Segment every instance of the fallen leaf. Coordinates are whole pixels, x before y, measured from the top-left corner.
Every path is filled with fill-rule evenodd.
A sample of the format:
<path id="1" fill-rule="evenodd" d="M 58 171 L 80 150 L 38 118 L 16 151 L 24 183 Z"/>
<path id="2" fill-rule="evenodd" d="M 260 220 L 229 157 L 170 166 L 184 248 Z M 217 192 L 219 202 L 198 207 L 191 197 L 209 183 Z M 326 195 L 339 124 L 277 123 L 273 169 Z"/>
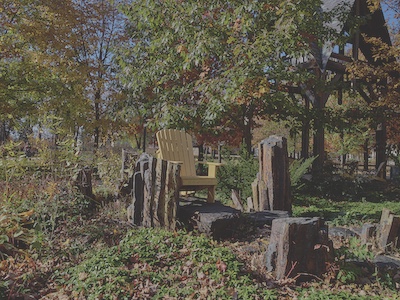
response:
<path id="1" fill-rule="evenodd" d="M 225 272 L 227 268 L 227 266 L 223 261 L 219 260 L 216 263 L 217 268 L 220 272 L 225 273 Z"/>

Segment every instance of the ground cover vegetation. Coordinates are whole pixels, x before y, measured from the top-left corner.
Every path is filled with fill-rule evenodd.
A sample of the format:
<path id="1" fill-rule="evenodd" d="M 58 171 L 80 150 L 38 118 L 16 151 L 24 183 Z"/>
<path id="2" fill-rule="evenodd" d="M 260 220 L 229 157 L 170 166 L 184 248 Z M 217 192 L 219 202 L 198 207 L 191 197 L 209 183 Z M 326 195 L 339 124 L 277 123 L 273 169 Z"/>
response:
<path id="1" fill-rule="evenodd" d="M 132 228 L 126 221 L 126 209 L 130 199 L 119 195 L 121 162 L 120 147 L 149 148 L 154 131 L 165 126 L 185 129 L 193 135 L 199 147 L 223 145 L 227 149 L 242 147 L 235 159 L 223 154 L 227 167 L 219 175 L 220 182 L 218 199 L 228 205 L 232 188 L 244 199 L 251 195 L 250 187 L 258 168 L 250 147 L 271 134 L 283 134 L 289 138 L 290 152 L 298 153 L 300 132 L 305 119 L 312 124 L 318 117 L 298 99 L 287 95 L 287 85 L 316 80 L 309 72 L 294 68 L 291 60 L 309 55 L 312 35 L 321 37 L 321 41 L 336 41 L 339 45 L 345 43 L 339 33 L 322 25 L 336 18 L 348 18 L 345 7 L 326 13 L 318 13 L 320 2 L 315 0 L 289 1 L 114 1 L 2 0 L 0 8 L 0 299 L 141 299 L 145 298 L 274 299 L 395 299 L 399 289 L 399 274 L 397 270 L 379 270 L 369 266 L 377 250 L 372 245 L 362 246 L 357 238 L 335 239 L 335 261 L 325 276 L 303 284 L 289 278 L 277 283 L 266 271 L 264 254 L 268 243 L 268 229 L 243 228 L 232 240 L 216 242 L 198 234 L 181 231 L 171 232 L 155 229 Z M 393 45 L 385 45 L 379 39 L 365 37 L 374 47 L 374 56 L 379 65 L 355 62 L 348 67 L 349 78 L 361 81 L 385 82 L 385 88 L 378 84 L 373 102 L 366 104 L 350 89 L 344 91 L 343 105 L 329 104 L 324 111 L 329 159 L 363 151 L 364 140 L 371 139 L 377 123 L 387 122 L 388 152 L 396 163 L 399 157 L 399 112 L 398 81 L 399 65 L 398 26 L 393 22 Z M 399 215 L 399 184 L 395 180 L 383 183 L 348 167 L 327 163 L 318 183 L 302 179 L 315 157 L 292 165 L 291 174 L 295 216 L 323 216 L 331 226 L 353 227 L 368 222 L 377 222 L 384 207 Z M 93 169 L 93 198 L 84 197 L 75 186 L 76 176 L 84 165 Z M 400 5 L 397 0 L 387 0 L 395 22 Z M 381 1 L 368 1 L 373 11 Z M 359 25 L 364 20 L 354 19 L 350 24 Z"/>
<path id="2" fill-rule="evenodd" d="M 1 254 L 0 272 L 1 276 L 0 291 L 3 298 L 16 299 L 26 296 L 36 299 L 99 299 L 141 299 L 145 298 L 158 299 L 172 298 L 179 299 L 197 298 L 246 299 L 323 299 L 395 299 L 398 291 L 398 270 L 380 271 L 372 267 L 367 268 L 354 262 L 365 262 L 369 266 L 377 251 L 370 245 L 362 245 L 356 237 L 335 239 L 335 259 L 328 273 L 322 278 L 309 282 L 297 283 L 292 278 L 277 282 L 265 268 L 265 253 L 268 243 L 268 228 L 255 229 L 244 225 L 232 238 L 218 242 L 194 232 L 177 231 L 169 232 L 162 229 L 134 228 L 126 222 L 126 208 L 131 199 L 117 196 L 116 184 L 120 179 L 120 162 L 112 155 L 99 154 L 102 160 L 92 157 L 91 164 L 99 169 L 94 186 L 95 199 L 85 198 L 73 184 L 78 163 L 72 164 L 68 174 L 65 170 L 69 164 L 65 159 L 68 155 L 64 153 L 54 160 L 51 168 L 42 168 L 47 159 L 47 152 L 56 150 L 41 149 L 38 156 L 28 159 L 20 152 L 15 152 L 15 157 L 5 156 L 1 159 L 1 172 L 3 180 L 1 186 L 0 250 Z M 362 187 L 370 192 L 371 198 L 350 198 L 345 194 L 340 198 L 331 198 L 317 191 L 310 194 L 305 185 L 294 184 L 294 216 L 320 216 L 326 218 L 331 226 L 344 226 L 350 228 L 368 222 L 378 222 L 382 208 L 386 207 L 396 213 L 400 213 L 398 185 L 390 185 L 379 191 L 369 186 Z M 301 171 L 292 170 L 292 179 Z M 15 176 L 15 165 L 19 166 L 19 175 Z M 227 199 L 226 195 L 218 194 L 219 199 Z M 250 174 L 244 181 L 252 182 Z"/>

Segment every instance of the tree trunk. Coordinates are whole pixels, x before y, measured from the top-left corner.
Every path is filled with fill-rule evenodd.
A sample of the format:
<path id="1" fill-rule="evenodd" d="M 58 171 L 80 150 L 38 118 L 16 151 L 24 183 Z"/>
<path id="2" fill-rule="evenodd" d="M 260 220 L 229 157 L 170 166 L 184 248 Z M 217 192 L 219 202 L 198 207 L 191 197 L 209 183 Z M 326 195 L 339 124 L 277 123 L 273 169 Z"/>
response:
<path id="1" fill-rule="evenodd" d="M 119 191 L 122 196 L 125 196 L 129 194 L 133 189 L 133 182 L 134 176 L 133 176 L 135 168 L 135 161 L 137 160 L 138 156 L 137 152 L 132 151 L 128 151 L 124 149 L 122 149 L 122 161 L 121 168 L 120 172 L 121 176 L 119 188 Z"/>
<path id="2" fill-rule="evenodd" d="M 305 109 L 306 119 L 303 120 L 302 125 L 302 135 L 301 154 L 301 158 L 305 159 L 309 157 L 310 129 L 310 122 L 308 116 L 310 103 L 306 96 L 305 98 L 304 96 L 305 104 Z"/>
<path id="3" fill-rule="evenodd" d="M 207 171 L 204 165 L 205 164 L 199 163 L 197 166 L 197 174 L 202 176 L 207 175 Z M 198 155 L 198 161 L 200 162 L 204 161 L 204 145 L 203 143 L 198 145 L 199 154 Z"/>
<path id="4" fill-rule="evenodd" d="M 314 127 L 315 131 L 313 145 L 313 155 L 318 157 L 314 161 L 312 170 L 313 174 L 317 176 L 322 173 L 325 159 L 325 152 L 324 141 L 325 137 L 324 124 L 323 119 L 324 111 L 322 103 L 322 99 L 318 99 L 318 102 L 315 107 L 317 117 L 315 118 L 314 123 Z"/>
<path id="5" fill-rule="evenodd" d="M 386 127 L 384 123 L 383 122 L 379 124 L 378 125 L 376 131 L 376 163 L 375 168 L 378 169 L 381 163 L 386 162 Z M 386 177 L 386 164 L 383 169 L 384 169 L 383 176 L 384 180 Z"/>
<path id="6" fill-rule="evenodd" d="M 143 140 L 142 149 L 143 153 L 146 152 L 146 145 L 147 133 L 147 129 L 145 125 L 143 128 L 143 137 L 142 142 Z"/>
<path id="7" fill-rule="evenodd" d="M 369 153 L 368 149 L 369 139 L 367 138 L 366 137 L 363 149 L 364 150 L 363 157 L 363 165 L 364 167 L 363 166 L 364 171 L 368 171 L 369 155 Z"/>
<path id="8" fill-rule="evenodd" d="M 137 149 L 141 149 L 141 144 L 142 146 L 141 142 L 142 138 L 140 134 L 134 134 L 134 138 L 136 143 L 136 147 Z"/>
<path id="9" fill-rule="evenodd" d="M 314 275 L 320 277 L 326 270 L 326 263 L 332 260 L 333 247 L 332 242 L 328 240 L 328 229 L 320 218 L 283 218 L 281 219 L 276 219 L 272 221 L 271 236 L 266 255 L 267 261 L 267 270 L 275 272 L 276 279 L 280 280 L 285 278 L 312 277 L 309 275 Z"/>
<path id="10" fill-rule="evenodd" d="M 244 110 L 244 114 L 243 119 L 244 117 L 243 124 L 243 141 L 245 145 L 248 154 L 252 154 L 252 137 L 253 117 L 253 109 L 254 108 L 250 107 L 249 108 L 245 107 Z"/>
<path id="11" fill-rule="evenodd" d="M 9 136 L 9 132 L 7 128 L 7 125 L 5 121 L 2 121 L 0 125 L 0 144 L 2 144 L 6 142 Z"/>
<path id="12" fill-rule="evenodd" d="M 309 121 L 304 121 L 302 127 L 302 133 L 301 158 L 306 159 L 309 157 L 309 146 L 310 140 L 309 142 L 310 134 L 310 130 Z"/>
<path id="13" fill-rule="evenodd" d="M 99 148 L 100 133 L 100 129 L 99 124 L 101 112 L 100 114 L 100 91 L 96 91 L 95 96 L 95 100 L 94 98 L 95 104 L 95 119 L 94 138 L 94 148 L 97 149 Z"/>

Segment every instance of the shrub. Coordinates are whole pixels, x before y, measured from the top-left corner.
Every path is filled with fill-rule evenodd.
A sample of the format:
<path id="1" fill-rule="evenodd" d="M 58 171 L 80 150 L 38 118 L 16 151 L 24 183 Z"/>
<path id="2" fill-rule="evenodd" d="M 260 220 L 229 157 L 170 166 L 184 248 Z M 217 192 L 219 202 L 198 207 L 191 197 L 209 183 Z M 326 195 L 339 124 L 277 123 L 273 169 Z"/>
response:
<path id="1" fill-rule="evenodd" d="M 34 230 L 27 227 L 33 223 L 30 218 L 33 213 L 33 210 L 28 211 L 21 213 L 17 213 L 9 211 L 4 207 L 0 209 L 0 258 L 5 258 L 3 256 L 14 255 L 20 251 L 20 249 L 24 249 L 28 248 L 35 243 L 35 237 Z"/>
<path id="2" fill-rule="evenodd" d="M 302 182 L 302 178 L 309 170 L 316 157 L 312 157 L 305 159 L 295 160 L 289 165 L 289 169 L 291 184 L 292 189 L 297 190 L 304 186 L 305 184 L 306 183 Z"/>
<path id="3" fill-rule="evenodd" d="M 243 145 L 240 147 L 239 158 L 229 157 L 226 161 L 225 165 L 219 169 L 218 174 L 219 181 L 217 189 L 220 193 L 221 201 L 229 201 L 231 198 L 231 194 L 232 190 L 236 190 L 239 194 L 241 199 L 247 199 L 247 197 L 251 197 L 252 195 L 251 183 L 256 179 L 256 175 L 258 171 L 258 161 L 252 155 L 248 153 Z"/>

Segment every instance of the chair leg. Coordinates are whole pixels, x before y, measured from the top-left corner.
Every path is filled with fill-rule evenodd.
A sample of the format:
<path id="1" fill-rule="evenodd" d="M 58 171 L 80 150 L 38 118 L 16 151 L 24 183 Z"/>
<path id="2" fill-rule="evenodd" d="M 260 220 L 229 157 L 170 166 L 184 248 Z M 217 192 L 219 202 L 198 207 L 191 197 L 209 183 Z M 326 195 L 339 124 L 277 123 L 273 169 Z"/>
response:
<path id="1" fill-rule="evenodd" d="M 208 187 L 207 203 L 214 203 L 215 201 L 215 186 L 210 186 L 212 187 Z"/>

